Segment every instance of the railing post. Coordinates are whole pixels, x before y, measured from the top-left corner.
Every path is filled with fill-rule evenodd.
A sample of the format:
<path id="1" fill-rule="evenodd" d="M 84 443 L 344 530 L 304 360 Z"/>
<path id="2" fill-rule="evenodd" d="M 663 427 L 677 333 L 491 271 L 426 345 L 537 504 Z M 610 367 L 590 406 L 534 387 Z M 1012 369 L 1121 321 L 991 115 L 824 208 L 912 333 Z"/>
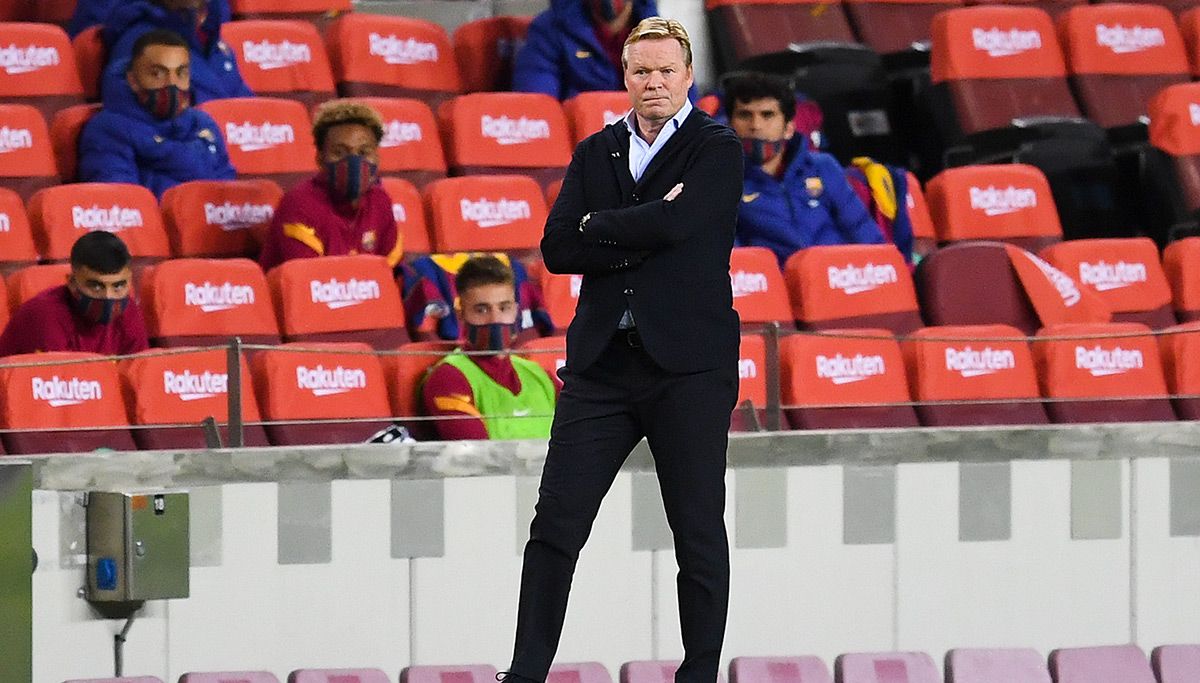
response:
<path id="1" fill-rule="evenodd" d="M 233 337 L 227 349 L 227 386 L 229 447 L 237 448 L 244 446 L 242 400 L 241 349 L 242 343 L 240 337 Z"/>
<path id="2" fill-rule="evenodd" d="M 766 409 L 765 422 L 767 431 L 778 431 L 782 424 L 781 401 L 781 380 L 779 346 L 780 332 L 780 323 L 772 322 L 765 328 L 766 380 Z"/>

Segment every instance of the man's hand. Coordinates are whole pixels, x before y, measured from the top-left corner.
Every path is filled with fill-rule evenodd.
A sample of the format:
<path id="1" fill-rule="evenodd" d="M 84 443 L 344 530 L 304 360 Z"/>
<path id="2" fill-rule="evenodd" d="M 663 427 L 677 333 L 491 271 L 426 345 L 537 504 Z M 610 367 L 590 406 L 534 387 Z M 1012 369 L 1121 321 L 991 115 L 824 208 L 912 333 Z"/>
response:
<path id="1" fill-rule="evenodd" d="M 682 193 L 684 187 L 682 182 L 675 185 L 663 198 L 664 201 L 671 201 L 677 197 Z"/>

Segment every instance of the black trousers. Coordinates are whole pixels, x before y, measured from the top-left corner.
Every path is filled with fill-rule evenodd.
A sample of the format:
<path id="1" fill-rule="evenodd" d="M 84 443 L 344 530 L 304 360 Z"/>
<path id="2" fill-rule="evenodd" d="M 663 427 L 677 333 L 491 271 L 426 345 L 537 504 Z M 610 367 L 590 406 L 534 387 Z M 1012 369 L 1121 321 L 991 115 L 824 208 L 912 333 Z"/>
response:
<path id="1" fill-rule="evenodd" d="M 737 398 L 737 371 L 732 358 L 729 368 L 679 375 L 662 370 L 638 345 L 637 337 L 619 329 L 599 359 L 583 373 L 560 370 L 564 383 L 558 401 L 529 541 L 525 547 L 512 674 L 544 682 L 558 646 L 575 566 L 602 501 L 627 456 L 644 435 L 652 451 L 666 514 L 672 531 L 678 567 L 677 588 L 685 659 L 676 674 L 677 683 L 715 683 L 727 616 L 729 581 L 729 550 L 724 521 L 726 456 L 730 415 Z"/>

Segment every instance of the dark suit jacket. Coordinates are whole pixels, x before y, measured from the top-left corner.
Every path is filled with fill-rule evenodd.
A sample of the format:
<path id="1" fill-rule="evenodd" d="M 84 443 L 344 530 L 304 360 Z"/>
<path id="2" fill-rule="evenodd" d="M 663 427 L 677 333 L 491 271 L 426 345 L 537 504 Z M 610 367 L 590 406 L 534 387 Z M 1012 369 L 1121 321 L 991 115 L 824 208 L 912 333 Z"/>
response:
<path id="1" fill-rule="evenodd" d="M 581 142 L 575 151 L 559 195 L 549 215 L 541 247 L 546 268 L 553 273 L 578 273 L 584 276 L 574 320 L 567 333 L 568 368 L 577 373 L 587 369 L 607 346 L 626 308 L 631 310 L 646 350 L 657 364 L 671 372 L 684 373 L 736 366 L 740 322 L 732 306 L 729 266 L 742 183 L 742 150 L 734 132 L 695 109 L 656 155 L 636 186 L 628 169 L 629 131 L 622 121 L 612 124 Z M 661 199 L 680 181 L 684 186 L 682 193 L 670 202 Z M 582 233 L 578 226 L 583 215 L 594 212 Z"/>

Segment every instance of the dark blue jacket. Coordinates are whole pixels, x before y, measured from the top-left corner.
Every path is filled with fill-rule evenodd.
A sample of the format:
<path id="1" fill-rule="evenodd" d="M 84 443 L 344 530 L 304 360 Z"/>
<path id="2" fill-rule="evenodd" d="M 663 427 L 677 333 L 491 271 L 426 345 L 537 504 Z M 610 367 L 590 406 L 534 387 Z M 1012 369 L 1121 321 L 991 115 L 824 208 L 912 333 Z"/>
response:
<path id="1" fill-rule="evenodd" d="M 79 140 L 79 180 L 85 182 L 125 182 L 143 185 L 160 197 L 165 190 L 184 181 L 202 179 L 233 179 L 236 174 L 230 163 L 223 137 L 218 126 L 208 114 L 196 108 L 189 108 L 177 117 L 166 121 L 157 120 L 141 107 L 127 83 L 110 82 L 104 91 L 103 108 L 84 127 Z"/>
<path id="2" fill-rule="evenodd" d="M 94 25 L 104 24 L 109 14 L 116 8 L 122 4 L 121 0 L 79 0 L 67 28 L 69 35 L 74 37 L 86 29 Z M 209 0 L 209 11 L 217 13 L 221 22 L 230 21 L 232 14 L 227 0 Z"/>
<path id="3" fill-rule="evenodd" d="M 131 56 L 134 43 L 142 34 L 157 28 L 172 30 L 184 37 L 189 43 L 191 59 L 191 88 L 195 105 L 209 100 L 234 97 L 249 97 L 253 95 L 241 77 L 233 50 L 220 39 L 219 32 L 222 23 L 220 13 L 210 11 L 203 27 L 210 38 L 207 46 L 201 45 L 197 30 L 186 21 L 186 15 L 170 11 L 149 0 L 131 0 L 114 8 L 106 19 L 102 36 L 108 50 L 109 60 L 102 87 L 107 89 L 114 78 L 124 79 L 124 64 Z"/>
<path id="4" fill-rule="evenodd" d="M 620 67 L 613 65 L 595 34 L 587 3 L 583 0 L 551 0 L 550 7 L 535 18 L 529 28 L 525 43 L 516 56 L 513 77 L 513 91 L 546 93 L 562 101 L 584 91 L 625 90 Z M 633 0 L 632 21 L 634 25 L 643 18 L 658 15 L 655 0 Z"/>
<path id="5" fill-rule="evenodd" d="M 794 135 L 786 150 L 787 167 L 781 180 L 765 173 L 759 165 L 745 165 L 742 200 L 739 207 L 737 237 L 739 246 L 764 246 L 775 252 L 781 265 L 796 251 L 810 246 L 863 243 L 884 243 L 884 236 L 847 180 L 841 167 L 832 155 L 807 151 L 801 136 Z"/>

